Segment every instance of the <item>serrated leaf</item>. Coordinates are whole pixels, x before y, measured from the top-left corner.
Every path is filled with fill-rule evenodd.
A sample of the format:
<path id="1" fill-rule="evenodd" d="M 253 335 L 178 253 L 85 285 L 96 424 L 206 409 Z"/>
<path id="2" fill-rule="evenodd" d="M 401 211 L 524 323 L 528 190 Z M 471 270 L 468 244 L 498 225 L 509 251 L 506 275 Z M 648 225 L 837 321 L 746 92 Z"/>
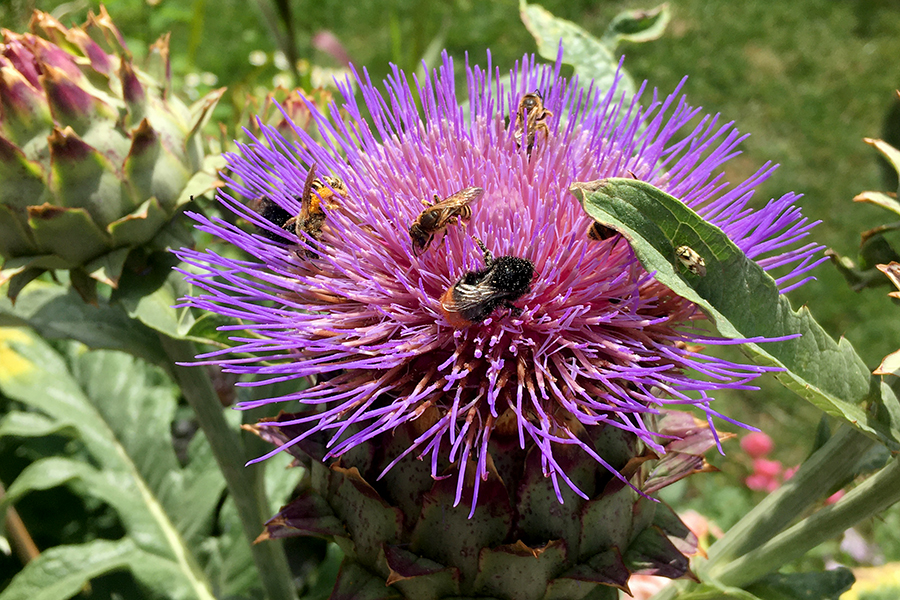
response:
<path id="1" fill-rule="evenodd" d="M 900 449 L 900 404 L 892 391 L 869 372 L 865 364 L 845 338 L 836 343 L 815 321 L 805 307 L 794 312 L 786 298 L 780 295 L 774 280 L 758 265 L 743 254 L 720 229 L 705 221 L 680 201 L 646 182 L 630 179 L 612 178 L 586 184 L 577 184 L 571 188 L 591 218 L 622 233 L 647 271 L 677 294 L 697 304 L 716 326 L 720 334 L 731 339 L 776 338 L 800 333 L 801 337 L 778 342 L 744 344 L 745 350 L 757 363 L 785 368 L 776 377 L 785 385 L 827 413 L 846 421 L 895 450 Z M 687 244 L 704 258 L 707 272 L 703 277 L 691 273 L 680 265 L 674 249 Z"/>
<path id="2" fill-rule="evenodd" d="M 855 581 L 853 573 L 847 568 L 842 567 L 826 571 L 809 573 L 771 574 L 747 587 L 747 591 L 759 597 L 768 600 L 839 600 L 842 594 L 850 589 Z"/>
<path id="3" fill-rule="evenodd" d="M 613 53 L 613 49 L 573 22 L 556 17 L 541 6 L 520 0 L 519 6 L 522 20 L 526 27 L 536 40 L 539 55 L 547 60 L 556 61 L 561 43 L 564 50 L 563 62 L 574 67 L 574 72 L 585 87 L 593 80 L 595 86 L 602 90 L 607 90 L 615 86 L 625 94 L 626 102 L 635 92 L 634 82 L 628 74 L 618 69 L 619 62 Z M 621 78 L 616 85 L 617 76 Z"/>
<path id="4" fill-rule="evenodd" d="M 87 352 L 72 345 L 70 355 L 63 357 L 29 330 L 0 327 L 0 390 L 7 396 L 43 413 L 49 419 L 74 432 L 91 462 L 69 457 L 50 457 L 33 463 L 10 485 L 8 499 L 14 501 L 31 491 L 66 484 L 78 492 L 108 503 L 119 516 L 135 554 L 107 568 L 129 568 L 139 582 L 170 597 L 213 599 L 209 585 L 194 556 L 188 540 L 195 541 L 210 534 L 214 510 L 225 486 L 209 451 L 202 451 L 200 439 L 194 443 L 187 468 L 181 469 L 173 450 L 170 430 L 178 392 L 159 370 L 147 366 L 122 353 L 105 351 Z M 67 547 L 66 561 L 77 563 L 78 547 Z M 81 582 L 100 572 L 80 573 L 72 577 Z M 25 570 L 9 586 L 16 587 Z M 80 561 L 89 563 L 89 557 L 81 554 Z M 49 598 L 66 598 L 70 595 L 45 596 Z"/>

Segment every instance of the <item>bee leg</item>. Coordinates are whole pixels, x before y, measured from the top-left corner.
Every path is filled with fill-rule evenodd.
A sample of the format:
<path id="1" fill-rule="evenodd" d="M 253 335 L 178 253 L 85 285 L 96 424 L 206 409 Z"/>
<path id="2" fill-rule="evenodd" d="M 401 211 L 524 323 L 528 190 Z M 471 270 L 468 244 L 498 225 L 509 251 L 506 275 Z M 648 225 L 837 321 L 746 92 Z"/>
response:
<path id="1" fill-rule="evenodd" d="M 509 309 L 511 313 L 515 316 L 519 316 L 523 313 L 523 309 L 516 306 L 510 301 L 507 300 L 503 302 L 503 306 Z"/>
<path id="2" fill-rule="evenodd" d="M 494 259 L 492 254 L 480 239 L 474 236 L 474 240 L 478 245 L 483 253 L 486 267 L 489 267 L 493 263 Z"/>

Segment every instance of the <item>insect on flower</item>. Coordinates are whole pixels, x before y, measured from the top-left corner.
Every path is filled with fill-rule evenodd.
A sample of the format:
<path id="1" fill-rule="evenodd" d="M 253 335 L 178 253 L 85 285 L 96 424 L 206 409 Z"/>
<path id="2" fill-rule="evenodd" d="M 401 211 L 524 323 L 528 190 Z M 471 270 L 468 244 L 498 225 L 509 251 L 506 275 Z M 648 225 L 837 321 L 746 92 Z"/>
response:
<path id="1" fill-rule="evenodd" d="M 484 254 L 485 268 L 468 272 L 453 285 L 448 288 L 441 297 L 441 310 L 446 319 L 453 327 L 462 328 L 484 320 L 501 305 L 506 307 L 515 313 L 522 311 L 511 303 L 528 292 L 534 277 L 534 264 L 529 260 L 512 256 L 502 256 L 496 259 L 480 240 L 475 239 Z"/>
<path id="2" fill-rule="evenodd" d="M 533 92 L 522 96 L 516 111 L 516 118 L 514 132 L 514 138 L 518 147 L 521 147 L 523 136 L 526 140 L 526 150 L 530 154 L 534 145 L 537 132 L 542 131 L 545 140 L 549 138 L 550 132 L 546 120 L 554 114 L 550 111 L 545 109 L 543 105 L 543 97 L 538 89 Z"/>
<path id="3" fill-rule="evenodd" d="M 436 193 L 434 197 L 434 203 L 427 206 L 410 225 L 409 234 L 412 240 L 414 252 L 417 256 L 427 250 L 436 235 L 450 225 L 455 225 L 460 221 L 463 225 L 471 218 L 472 212 L 470 204 L 480 198 L 485 191 L 479 187 L 467 187 L 442 200 Z"/>
<path id="4" fill-rule="evenodd" d="M 285 209 L 267 197 L 259 198 L 256 210 L 260 216 L 287 231 L 302 237 L 302 231 L 317 242 L 321 239 L 326 218 L 322 203 L 329 209 L 336 209 L 339 203 L 333 200 L 337 197 L 347 197 L 349 191 L 343 181 L 336 177 L 324 176 L 320 179 L 315 176 L 317 164 L 313 164 L 308 171 L 302 195 L 298 198 L 301 206 L 299 214 L 293 216 Z M 280 237 L 274 232 L 259 228 L 261 234 L 275 241 L 281 241 Z M 307 251 L 307 256 L 314 256 L 315 252 Z"/>
<path id="5" fill-rule="evenodd" d="M 676 256 L 681 263 L 692 273 L 701 277 L 705 276 L 707 271 L 705 261 L 702 256 L 689 246 L 683 245 L 676 248 Z"/>
<path id="6" fill-rule="evenodd" d="M 616 235 L 618 232 L 610 227 L 603 225 L 595 221 L 589 225 L 587 229 L 587 237 L 592 240 L 597 241 L 601 241 L 609 239 Z"/>

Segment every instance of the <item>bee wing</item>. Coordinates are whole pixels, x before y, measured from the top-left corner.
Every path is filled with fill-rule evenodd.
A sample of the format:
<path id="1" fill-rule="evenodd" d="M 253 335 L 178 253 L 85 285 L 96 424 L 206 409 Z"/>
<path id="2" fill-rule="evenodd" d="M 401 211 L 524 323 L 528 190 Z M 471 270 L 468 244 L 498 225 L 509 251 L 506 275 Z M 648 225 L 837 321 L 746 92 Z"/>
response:
<path id="1" fill-rule="evenodd" d="M 301 198 L 301 209 L 299 215 L 302 219 L 306 219 L 309 217 L 313 198 L 312 191 L 312 186 L 315 176 L 317 164 L 313 163 L 309 169 Z"/>
<path id="2" fill-rule="evenodd" d="M 434 204 L 427 210 L 442 209 L 456 209 L 471 204 L 480 198 L 484 193 L 484 189 L 479 187 L 467 187 L 455 193 L 441 201 Z"/>
<path id="3" fill-rule="evenodd" d="M 495 288 L 482 282 L 474 285 L 470 284 L 458 283 L 454 285 L 442 299 L 441 305 L 447 312 L 464 313 L 471 311 L 478 308 L 488 302 L 502 297 L 502 293 L 498 292 Z"/>

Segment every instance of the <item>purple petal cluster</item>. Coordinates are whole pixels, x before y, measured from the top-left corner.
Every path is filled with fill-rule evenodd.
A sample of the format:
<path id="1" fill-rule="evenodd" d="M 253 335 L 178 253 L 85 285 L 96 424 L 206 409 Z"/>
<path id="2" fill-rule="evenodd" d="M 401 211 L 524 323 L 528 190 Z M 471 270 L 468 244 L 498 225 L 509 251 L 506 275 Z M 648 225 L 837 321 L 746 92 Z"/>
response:
<path id="1" fill-rule="evenodd" d="M 605 467 L 606 463 L 581 436 L 583 429 L 603 424 L 631 432 L 656 451 L 663 451 L 652 429 L 652 417 L 669 404 L 693 405 L 720 417 L 709 404 L 716 389 L 748 389 L 765 368 L 734 363 L 704 354 L 701 345 L 731 342 L 701 335 L 690 324 L 702 316 L 694 305 L 673 294 L 644 271 L 624 239 L 590 240 L 585 233 L 592 223 L 569 190 L 572 183 L 614 176 L 636 177 L 660 187 L 724 230 L 743 251 L 767 269 L 783 267 L 778 283 L 783 292 L 804 283 L 821 247 L 798 244 L 811 228 L 789 193 L 757 210 L 749 206 L 754 191 L 776 168 L 768 163 L 737 186 L 723 181 L 722 169 L 744 138 L 733 126 L 690 106 L 677 92 L 661 99 L 643 89 L 626 104 L 619 90 L 584 87 L 559 75 L 559 65 L 540 65 L 528 56 L 505 79 L 498 68 L 466 67 L 464 96 L 458 96 L 453 61 L 445 55 L 441 66 L 421 81 L 395 68 L 380 90 L 364 71 L 356 76 L 362 102 L 349 81 L 339 84 L 341 100 L 324 115 L 310 105 L 319 135 L 315 138 L 296 127 L 292 140 L 263 125 L 262 135 L 229 157 L 232 191 L 219 193 L 223 205 L 258 228 L 253 233 L 224 221 L 193 214 L 199 228 L 245 251 L 251 257 L 241 261 L 212 252 L 180 251 L 179 256 L 189 264 L 188 277 L 205 292 L 185 300 L 193 306 L 243 320 L 230 348 L 197 358 L 264 381 L 297 381 L 296 393 L 241 405 L 243 409 L 274 401 L 305 412 L 289 423 L 307 428 L 286 447 L 312 434 L 325 434 L 332 458 L 414 421 L 418 436 L 407 452 L 431 462 L 433 477 L 456 476 L 459 503 L 466 479 L 476 488 L 488 476 L 490 435 L 501 428 L 518 436 L 520 446 L 536 445 L 560 498 L 560 482 L 581 493 L 556 460 L 562 446 L 575 446 Z M 453 327 L 442 311 L 441 296 L 466 273 L 486 266 L 476 237 L 496 256 L 517 256 L 533 262 L 536 276 L 527 294 L 469 327 Z M 350 191 L 329 210 L 321 241 L 285 231 L 248 208 L 247 199 L 265 197 L 296 215 L 309 168 L 315 163 L 318 174 L 339 177 Z M 423 254 L 415 252 L 407 229 L 435 194 L 442 198 L 473 185 L 485 189 L 466 227 L 451 226 Z M 535 90 L 543 94 L 549 135 L 538 135 L 532 150 L 517 145 L 513 126 L 520 97 Z"/>

